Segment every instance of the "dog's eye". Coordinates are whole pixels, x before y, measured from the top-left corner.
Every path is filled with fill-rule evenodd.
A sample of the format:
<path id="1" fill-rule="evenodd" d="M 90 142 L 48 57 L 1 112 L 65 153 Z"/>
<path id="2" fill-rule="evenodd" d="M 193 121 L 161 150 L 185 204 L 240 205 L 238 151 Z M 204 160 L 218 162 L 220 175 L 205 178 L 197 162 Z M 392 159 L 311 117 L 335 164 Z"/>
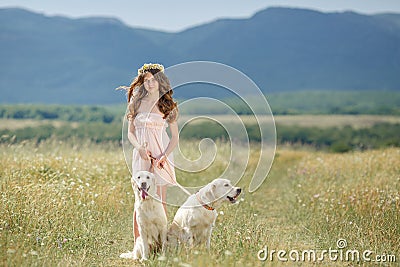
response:
<path id="1" fill-rule="evenodd" d="M 137 179 L 140 180 L 140 176 L 138 176 Z"/>
<path id="2" fill-rule="evenodd" d="M 147 179 L 150 179 L 149 175 L 148 177 L 147 175 Z"/>
<path id="3" fill-rule="evenodd" d="M 228 184 L 224 184 L 225 187 L 228 187 L 230 185 Z"/>

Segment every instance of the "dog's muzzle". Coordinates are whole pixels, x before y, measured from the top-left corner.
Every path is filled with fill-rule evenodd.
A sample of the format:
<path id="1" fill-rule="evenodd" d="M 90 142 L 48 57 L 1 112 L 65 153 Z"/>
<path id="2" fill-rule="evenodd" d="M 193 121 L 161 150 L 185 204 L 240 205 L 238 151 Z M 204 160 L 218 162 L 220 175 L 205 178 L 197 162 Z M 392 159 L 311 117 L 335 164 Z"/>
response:
<path id="1" fill-rule="evenodd" d="M 227 195 L 228 200 L 233 204 L 237 202 L 236 201 L 242 190 L 240 189 L 242 188 L 238 188 L 237 187 L 235 196 L 232 197 L 228 196 Z"/>
<path id="2" fill-rule="evenodd" d="M 150 189 L 150 184 L 147 188 L 147 184 L 146 182 L 142 182 L 140 185 L 140 188 L 138 185 L 138 190 L 141 194 L 141 197 L 144 201 L 147 198 L 149 189 Z"/>

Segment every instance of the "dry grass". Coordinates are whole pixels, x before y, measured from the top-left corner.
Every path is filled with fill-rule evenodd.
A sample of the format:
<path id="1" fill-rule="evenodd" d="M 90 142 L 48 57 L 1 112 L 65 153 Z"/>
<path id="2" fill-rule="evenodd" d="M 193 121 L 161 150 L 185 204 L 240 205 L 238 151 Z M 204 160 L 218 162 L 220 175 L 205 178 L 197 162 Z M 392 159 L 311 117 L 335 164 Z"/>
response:
<path id="1" fill-rule="evenodd" d="M 400 116 L 364 115 L 276 115 L 274 118 L 276 125 L 308 127 L 319 127 L 323 128 L 330 127 L 336 127 L 351 126 L 357 129 L 360 128 L 367 128 L 372 126 L 377 123 L 400 123 Z M 235 121 L 231 115 L 214 115 L 213 118 L 222 123 L 231 123 Z M 245 123 L 251 124 L 256 123 L 255 117 L 246 115 L 239 118 Z M 272 118 L 262 115 L 259 118 L 259 123 L 262 124 L 266 122 L 270 122 Z M 186 122 L 186 116 L 182 116 L 181 120 Z M 194 123 L 202 121 L 200 120 L 195 120 Z"/>
<path id="2" fill-rule="evenodd" d="M 275 122 L 279 125 L 309 127 L 334 127 L 351 126 L 356 129 L 361 128 L 367 128 L 372 126 L 378 123 L 400 123 L 400 116 L 392 116 L 370 115 L 300 115 L 296 116 L 292 115 L 286 116 L 274 116 Z"/>
<path id="3" fill-rule="evenodd" d="M 349 248 L 397 255 L 400 261 L 400 198 L 400 149 L 387 149 L 376 151 L 358 152 L 340 155 L 301 151 L 279 150 L 271 172 L 265 183 L 253 194 L 245 193 L 239 205 L 222 207 L 212 237 L 212 250 L 208 252 L 201 248 L 193 250 L 168 251 L 164 256 L 158 255 L 149 261 L 148 265 L 163 266 L 254 266 L 263 264 L 257 259 L 257 252 L 265 246 L 271 249 L 325 249 L 336 247 L 337 238 L 346 238 Z M 74 146 L 65 143 L 49 142 L 37 147 L 29 143 L 10 146 L 2 145 L 0 157 L 0 262 L 5 266 L 133 266 L 133 261 L 118 259 L 119 254 L 133 248 L 131 229 L 133 201 L 128 171 L 120 148 L 109 145 L 82 144 Z M 249 171 L 239 185 L 248 187 Z M 342 266 L 344 262 L 330 262 L 326 260 L 324 264 Z M 256 159 L 251 158 L 248 171 L 255 167 Z M 175 209 L 171 207 L 167 218 L 171 221 Z M 273 265 L 292 265 L 289 263 L 281 263 L 275 259 Z M 206 179 L 200 175 L 195 179 Z"/>
<path id="4" fill-rule="evenodd" d="M 12 130 L 21 129 L 27 127 L 37 127 L 43 125 L 47 125 L 49 124 L 55 127 L 60 127 L 64 125 L 69 125 L 74 128 L 78 126 L 80 124 L 77 122 L 68 122 L 56 120 L 46 120 L 24 119 L 0 119 L 0 130 L 7 129 Z"/>

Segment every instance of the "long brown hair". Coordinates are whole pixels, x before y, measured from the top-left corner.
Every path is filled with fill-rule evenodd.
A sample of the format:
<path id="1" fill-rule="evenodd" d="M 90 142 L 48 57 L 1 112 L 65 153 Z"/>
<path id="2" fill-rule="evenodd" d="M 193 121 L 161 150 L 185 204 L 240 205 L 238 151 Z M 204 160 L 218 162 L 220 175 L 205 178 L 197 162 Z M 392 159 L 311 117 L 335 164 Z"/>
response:
<path id="1" fill-rule="evenodd" d="M 152 74 L 159 84 L 159 91 L 160 97 L 157 103 L 158 108 L 163 115 L 163 119 L 167 119 L 168 122 L 176 121 L 178 113 L 177 110 L 177 104 L 172 97 L 173 91 L 170 84 L 169 80 L 162 70 L 161 72 L 159 69 L 149 69 L 135 77 L 129 88 L 127 93 L 127 97 L 129 112 L 127 116 L 128 119 L 134 119 L 136 116 L 142 100 L 148 93 L 144 87 L 144 77 L 147 72 Z"/>

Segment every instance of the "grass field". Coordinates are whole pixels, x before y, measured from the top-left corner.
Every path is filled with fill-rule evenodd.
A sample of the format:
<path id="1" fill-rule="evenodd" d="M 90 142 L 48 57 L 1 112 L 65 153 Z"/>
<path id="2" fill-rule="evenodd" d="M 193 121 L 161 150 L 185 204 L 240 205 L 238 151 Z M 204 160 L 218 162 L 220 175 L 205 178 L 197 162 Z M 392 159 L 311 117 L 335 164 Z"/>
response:
<path id="1" fill-rule="evenodd" d="M 25 119 L 0 119 L 0 130 L 3 129 L 8 129 L 12 130 L 21 129 L 27 127 L 35 127 L 43 125 L 51 124 L 55 127 L 60 127 L 66 125 L 71 125 L 71 127 L 75 127 L 80 123 L 78 122 L 69 122 L 57 120 L 47 120 Z"/>
<path id="2" fill-rule="evenodd" d="M 164 255 L 157 255 L 147 263 L 152 266 L 258 266 L 264 264 L 257 257 L 258 252 L 267 246 L 269 250 L 312 250 L 337 249 L 337 241 L 343 237 L 347 242 L 347 249 L 363 251 L 372 250 L 371 259 L 383 254 L 387 260 L 400 262 L 400 148 L 390 148 L 383 150 L 339 154 L 278 149 L 272 169 L 265 183 L 253 194 L 245 192 L 239 204 L 221 208 L 212 237 L 210 252 L 200 248 L 189 250 L 169 251 Z M 2 266 L 126 266 L 141 265 L 132 261 L 119 259 L 119 254 L 133 248 L 132 223 L 133 196 L 128 173 L 121 148 L 112 144 L 97 145 L 86 143 L 73 145 L 52 140 L 35 145 L 28 142 L 12 145 L 3 144 L 0 148 L 0 261 Z M 253 152 L 245 177 L 238 185 L 248 188 L 250 174 L 256 163 L 256 154 Z M 319 263 L 325 266 L 357 265 L 358 263 L 341 260 L 331 261 L 327 257 Z M 272 263 L 267 259 L 264 265 L 291 266 L 294 262 L 280 262 L 275 253 Z M 170 223 L 176 208 L 170 206 L 167 218 Z M 199 182 L 206 183 L 209 176 L 196 175 Z M 184 173 L 177 171 L 178 180 L 184 179 Z M 306 259 L 304 265 L 316 265 Z M 215 162 L 222 166 L 225 162 Z"/>
<path id="3" fill-rule="evenodd" d="M 367 128 L 379 123 L 400 123 L 400 116 L 371 115 L 275 115 L 274 120 L 277 125 L 289 126 L 312 127 L 318 127 L 322 128 L 331 127 L 336 127 L 351 126 L 355 128 Z M 211 117 L 223 124 L 226 123 L 231 123 L 233 120 L 231 115 L 216 115 Z M 247 115 L 243 115 L 239 117 L 245 124 L 252 124 L 256 123 L 255 117 Z M 269 122 L 272 119 L 262 114 L 259 118 L 259 123 Z M 186 116 L 182 116 L 181 120 L 186 122 Z M 196 120 L 193 122 L 201 122 L 201 120 Z"/>

